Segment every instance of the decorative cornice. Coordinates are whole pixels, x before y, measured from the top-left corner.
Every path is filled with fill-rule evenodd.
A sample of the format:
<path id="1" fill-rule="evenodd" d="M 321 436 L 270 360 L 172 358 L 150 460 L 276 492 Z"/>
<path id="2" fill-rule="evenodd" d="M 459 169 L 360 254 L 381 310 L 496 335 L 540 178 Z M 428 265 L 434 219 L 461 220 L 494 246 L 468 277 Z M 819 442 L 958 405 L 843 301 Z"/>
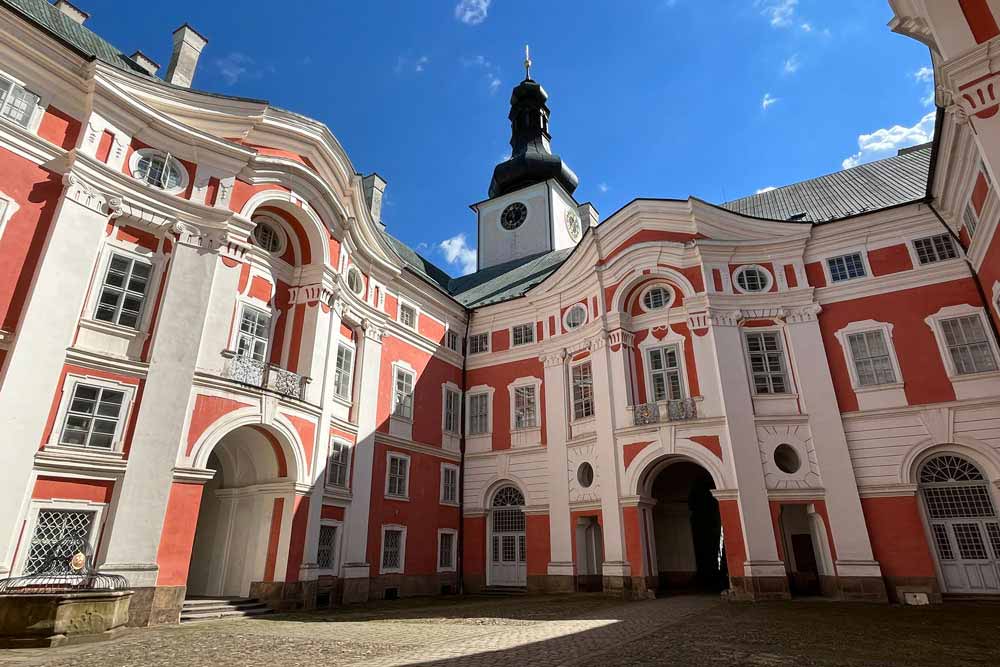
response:
<path id="1" fill-rule="evenodd" d="M 204 484 L 213 478 L 216 473 L 214 470 L 188 467 L 173 467 L 173 479 L 176 481 L 191 483 Z"/>
<path id="2" fill-rule="evenodd" d="M 544 367 L 548 368 L 562 365 L 565 361 L 567 355 L 565 350 L 558 350 L 558 351 L 540 356 L 539 359 L 543 364 Z"/>
<path id="3" fill-rule="evenodd" d="M 62 181 L 65 187 L 65 198 L 85 207 L 98 214 L 116 217 L 121 216 L 120 198 L 113 210 L 109 208 L 109 196 L 99 191 L 92 185 L 86 181 L 76 172 L 70 171 L 63 174 Z"/>
<path id="4" fill-rule="evenodd" d="M 634 339 L 635 337 L 633 333 L 619 328 L 613 331 L 612 330 L 608 336 L 608 342 L 612 347 L 619 346 L 628 349 L 632 349 L 634 344 Z"/>
<path id="5" fill-rule="evenodd" d="M 374 342 L 381 343 L 383 338 L 386 334 L 386 329 L 384 324 L 376 322 L 368 318 L 363 318 L 361 324 L 364 337 Z"/>
<path id="6" fill-rule="evenodd" d="M 791 324 L 817 321 L 819 313 L 823 310 L 819 303 L 813 303 L 802 307 L 788 310 L 786 316 L 786 321 Z"/>
<path id="7" fill-rule="evenodd" d="M 710 306 L 704 314 L 707 322 L 714 326 L 738 326 L 741 320 L 744 319 L 743 312 L 738 309 L 722 309 Z"/>

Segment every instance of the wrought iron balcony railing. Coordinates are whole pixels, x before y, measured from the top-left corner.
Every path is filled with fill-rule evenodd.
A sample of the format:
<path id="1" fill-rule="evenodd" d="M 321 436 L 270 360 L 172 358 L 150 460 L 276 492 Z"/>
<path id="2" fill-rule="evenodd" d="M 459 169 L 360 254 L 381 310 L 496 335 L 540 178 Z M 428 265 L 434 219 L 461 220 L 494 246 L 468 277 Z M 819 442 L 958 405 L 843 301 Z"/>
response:
<path id="1" fill-rule="evenodd" d="M 222 376 L 243 384 L 269 390 L 282 395 L 298 399 L 303 399 L 305 395 L 305 388 L 309 378 L 265 362 L 256 360 L 252 358 L 237 355 L 227 359 Z"/>
<path id="2" fill-rule="evenodd" d="M 688 420 L 697 418 L 697 405 L 693 398 L 639 404 L 632 406 L 634 425 L 644 425 L 668 422 Z"/>

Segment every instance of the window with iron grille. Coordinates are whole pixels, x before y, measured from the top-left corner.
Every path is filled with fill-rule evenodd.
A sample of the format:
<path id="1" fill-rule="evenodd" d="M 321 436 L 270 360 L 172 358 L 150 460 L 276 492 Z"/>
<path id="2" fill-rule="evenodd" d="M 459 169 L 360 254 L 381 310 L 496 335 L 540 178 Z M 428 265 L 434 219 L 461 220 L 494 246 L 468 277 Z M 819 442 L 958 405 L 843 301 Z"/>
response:
<path id="1" fill-rule="evenodd" d="M 920 264 L 923 265 L 955 258 L 958 256 L 954 242 L 950 234 L 946 233 L 914 240 L 913 244 Z"/>
<path id="2" fill-rule="evenodd" d="M 401 303 L 399 307 L 399 320 L 402 325 L 412 329 L 416 329 L 416 321 L 417 317 L 416 310 L 411 306 L 407 304 Z"/>
<path id="3" fill-rule="evenodd" d="M 978 217 L 970 201 L 966 206 L 963 212 L 963 221 L 969 233 L 970 237 L 974 237 L 978 223 Z"/>
<path id="4" fill-rule="evenodd" d="M 339 344 L 336 361 L 334 384 L 334 392 L 337 397 L 345 400 L 350 401 L 352 397 L 352 384 L 354 349 L 344 344 Z"/>
<path id="5" fill-rule="evenodd" d="M 393 415 L 406 419 L 412 419 L 413 413 L 413 396 L 414 374 L 406 369 L 396 367 L 395 378 L 394 398 Z"/>
<path id="6" fill-rule="evenodd" d="M 755 394 L 782 394 L 788 392 L 788 387 L 785 368 L 784 356 L 779 332 L 746 332 L 745 337 Z"/>
<path id="7" fill-rule="evenodd" d="M 650 378 L 654 402 L 683 399 L 683 395 L 679 357 L 679 351 L 677 346 L 672 346 L 652 349 L 648 351 Z"/>
<path id="8" fill-rule="evenodd" d="M 381 567 L 381 571 L 401 571 L 403 568 L 402 556 L 404 534 L 403 530 L 395 528 L 386 528 L 383 532 L 383 537 Z"/>
<path id="9" fill-rule="evenodd" d="M 534 324 L 521 324 L 512 327 L 512 346 L 516 346 L 534 343 Z"/>
<path id="10" fill-rule="evenodd" d="M 79 538 L 89 542 L 95 518 L 95 512 L 59 509 L 39 509 L 32 536 L 28 549 L 23 574 L 28 575 L 38 573 L 54 556 L 58 560 L 53 563 L 55 570 L 62 573 L 69 572 L 69 560 L 76 554 L 72 553 L 55 553 L 56 547 L 64 538 Z M 72 551 L 76 550 L 65 542 L 63 547 Z M 60 562 L 65 557 L 65 563 Z"/>
<path id="11" fill-rule="evenodd" d="M 831 281 L 835 283 L 866 276 L 866 271 L 863 259 L 861 253 L 851 253 L 844 255 L 831 258 L 827 260 Z"/>
<path id="12" fill-rule="evenodd" d="M 474 354 L 485 353 L 489 351 L 489 333 L 482 333 L 478 334 L 472 335 L 469 338 L 469 353 Z"/>
<path id="13" fill-rule="evenodd" d="M 317 554 L 317 565 L 319 569 L 330 570 L 334 569 L 335 561 L 335 550 L 337 531 L 337 526 L 325 524 L 320 526 L 320 529 Z"/>
<path id="14" fill-rule="evenodd" d="M 0 115 L 25 128 L 29 126 L 40 98 L 13 81 L 0 76 Z"/>
<path id="15" fill-rule="evenodd" d="M 572 367 L 572 383 L 574 419 L 578 420 L 594 416 L 592 370 L 590 362 L 585 362 Z"/>
<path id="16" fill-rule="evenodd" d="M 444 392 L 444 429 L 447 433 L 458 434 L 460 429 L 460 412 L 461 396 L 460 392 L 452 389 L 446 388 Z"/>
<path id="17" fill-rule="evenodd" d="M 350 447 L 345 443 L 335 440 L 331 442 L 331 448 L 330 455 L 328 459 L 327 476 L 327 481 L 328 485 L 346 488 L 348 482 Z"/>
<path id="18" fill-rule="evenodd" d="M 489 396 L 486 392 L 475 394 L 469 396 L 469 435 L 475 435 L 484 434 L 490 432 L 489 415 Z"/>
<path id="19" fill-rule="evenodd" d="M 458 502 L 458 468 L 451 465 L 443 464 L 441 470 L 442 477 L 441 482 L 441 503 L 454 504 Z"/>
<path id="20" fill-rule="evenodd" d="M 858 385 L 863 387 L 895 383 L 897 381 L 883 330 L 875 330 L 859 333 L 849 334 L 847 338 L 857 377 Z"/>
<path id="21" fill-rule="evenodd" d="M 387 495 L 395 497 L 406 498 L 408 490 L 408 471 L 409 459 L 403 455 L 390 454 L 388 459 L 387 482 Z"/>
<path id="22" fill-rule="evenodd" d="M 261 363 L 265 360 L 269 340 L 270 326 L 270 315 L 257 309 L 245 306 L 241 315 L 240 328 L 237 341 L 237 356 L 250 358 Z"/>
<path id="23" fill-rule="evenodd" d="M 969 315 L 941 320 L 940 325 L 957 374 L 970 374 L 997 370 L 997 362 L 988 340 L 982 320 L 979 315 Z"/>
<path id="24" fill-rule="evenodd" d="M 78 383 L 74 387 L 66 413 L 65 421 L 60 438 L 61 444 L 108 449 L 113 447 L 121 416 L 125 395 L 124 391 Z"/>
<path id="25" fill-rule="evenodd" d="M 646 310 L 657 310 L 665 307 L 671 302 L 671 294 L 668 289 L 660 286 L 655 286 L 646 291 L 643 297 L 643 305 Z"/>
<path id="26" fill-rule="evenodd" d="M 149 282 L 151 270 L 151 264 L 116 253 L 111 256 L 101 290 L 95 314 L 95 319 L 137 329 Z"/>
<path id="27" fill-rule="evenodd" d="M 514 387 L 514 429 L 536 428 L 538 426 L 537 413 L 537 398 L 535 386 Z"/>
<path id="28" fill-rule="evenodd" d="M 450 349 L 457 352 L 459 351 L 459 341 L 460 339 L 457 332 L 450 330 L 446 333 L 446 346 Z"/>
<path id="29" fill-rule="evenodd" d="M 438 565 L 439 569 L 450 569 L 454 568 L 454 556 L 455 534 L 450 532 L 441 532 L 439 535 L 439 561 Z"/>

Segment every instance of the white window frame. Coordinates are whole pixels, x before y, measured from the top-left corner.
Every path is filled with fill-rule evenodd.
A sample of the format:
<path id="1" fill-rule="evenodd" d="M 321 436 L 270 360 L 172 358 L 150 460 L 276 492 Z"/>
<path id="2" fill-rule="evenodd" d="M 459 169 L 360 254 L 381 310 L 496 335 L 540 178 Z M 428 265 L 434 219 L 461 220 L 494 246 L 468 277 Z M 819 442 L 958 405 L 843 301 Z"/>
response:
<path id="1" fill-rule="evenodd" d="M 154 285 L 156 267 L 152 260 L 148 257 L 115 248 L 111 248 L 101 274 L 99 281 L 95 281 L 95 298 L 90 312 L 92 321 L 106 325 L 138 331 L 142 331 L 146 318 L 149 303 L 155 295 L 150 293 Z M 136 293 L 128 289 L 128 278 L 131 278 L 134 268 L 138 264 L 145 265 L 148 269 L 148 276 L 146 282 L 146 288 L 141 297 L 139 309 L 134 326 L 119 323 L 126 295 Z M 101 307 L 101 298 L 106 288 L 119 292 L 120 296 L 118 304 L 115 309 L 115 321 L 102 320 L 98 318 L 98 312 Z M 107 286 L 107 279 L 113 262 L 116 257 L 129 261 L 130 265 L 125 284 L 120 288 Z"/>
<path id="2" fill-rule="evenodd" d="M 17 555 L 17 560 L 11 571 L 12 575 L 19 575 L 23 573 L 29 550 L 30 544 L 37 526 L 38 514 L 42 510 L 93 512 L 94 517 L 88 538 L 92 551 L 96 556 L 101 545 L 96 542 L 103 534 L 104 523 L 107 504 L 85 500 L 63 499 L 32 499 L 29 504 L 23 532 L 24 539 Z"/>
<path id="3" fill-rule="evenodd" d="M 232 349 L 235 355 L 239 357 L 239 342 L 242 331 L 241 326 L 244 313 L 248 308 L 265 314 L 269 317 L 268 326 L 267 343 L 264 353 L 262 363 L 266 365 L 270 363 L 270 359 L 274 337 L 274 331 L 277 319 L 269 307 L 260 305 L 243 300 L 238 300 L 238 304 L 237 317 L 233 327 Z M 249 358 L 253 358 L 251 353 Z"/>
<path id="4" fill-rule="evenodd" d="M 753 398 L 786 398 L 795 397 L 797 393 L 792 371 L 787 342 L 782 327 L 778 326 L 771 326 L 767 327 L 740 327 L 740 334 L 749 385 Z M 781 347 L 782 363 L 782 370 L 786 385 L 786 391 L 779 393 L 775 392 L 757 393 L 750 357 L 747 334 L 756 334 L 773 333 L 777 335 Z"/>
<path id="5" fill-rule="evenodd" d="M 440 528 L 437 532 L 437 547 L 435 556 L 436 562 L 436 570 L 438 573 L 449 572 L 457 572 L 457 554 L 458 532 L 456 529 L 446 528 Z M 442 566 L 440 560 L 442 535 L 449 534 L 452 540 L 451 547 L 451 566 Z"/>
<path id="6" fill-rule="evenodd" d="M 676 293 L 672 287 L 664 283 L 653 283 L 642 290 L 639 295 L 639 307 L 645 313 L 652 313 L 669 309 L 676 300 Z M 658 308 L 648 308 L 645 302 L 646 297 L 653 289 L 660 289 L 664 291 L 668 294 L 668 298 L 662 307 Z"/>
<path id="7" fill-rule="evenodd" d="M 524 431 L 534 431 L 540 429 L 541 425 L 541 393 L 542 379 L 531 376 L 517 378 L 508 385 L 509 411 L 509 427 L 511 432 Z M 522 388 L 532 388 L 534 391 L 534 404 L 535 424 L 531 426 L 524 426 L 520 427 L 516 426 L 516 390 Z"/>
<path id="8" fill-rule="evenodd" d="M 582 328 L 588 324 L 590 320 L 590 312 L 586 303 L 581 302 L 573 305 L 568 308 L 563 315 L 562 320 L 564 331 L 571 332 Z M 575 310 L 582 310 L 584 313 L 584 318 L 582 322 L 575 327 L 569 326 L 569 314 Z"/>
<path id="9" fill-rule="evenodd" d="M 467 345 L 468 355 L 489 353 L 491 346 L 491 340 L 490 342 L 491 334 L 487 330 L 486 332 L 470 333 L 468 336 Z M 472 339 L 482 337 L 486 344 L 485 349 L 473 350 Z"/>
<path id="10" fill-rule="evenodd" d="M 347 440 L 343 438 L 335 436 L 331 436 L 329 450 L 327 454 L 327 465 L 325 479 L 325 484 L 327 488 L 340 489 L 349 489 L 351 485 L 352 459 L 353 457 L 353 445 Z M 330 461 L 333 455 L 333 447 L 335 443 L 343 446 L 346 453 L 346 460 L 343 464 L 345 468 L 344 480 L 344 484 L 338 484 L 331 480 L 330 475 Z"/>
<path id="11" fill-rule="evenodd" d="M 62 449 L 87 452 L 91 454 L 115 454 L 120 456 L 123 450 L 125 428 L 130 418 L 134 404 L 136 385 L 129 384 L 103 378 L 73 373 L 68 373 L 62 385 L 60 402 L 49 440 L 45 445 L 46 449 Z M 61 443 L 63 431 L 71 400 L 77 384 L 93 386 L 123 392 L 122 406 L 110 448 L 103 448 Z"/>
<path id="12" fill-rule="evenodd" d="M 379 557 L 379 574 L 402 574 L 405 570 L 405 559 L 407 528 L 405 525 L 395 524 L 383 524 L 381 527 L 381 539 Z M 401 531 L 400 543 L 399 567 L 391 568 L 384 567 L 385 547 L 385 536 L 387 531 L 394 531 Z"/>
<path id="13" fill-rule="evenodd" d="M 363 273 L 361 271 L 356 265 L 352 264 L 347 269 L 345 277 L 345 284 L 350 292 L 360 298 L 364 299 L 365 295 L 365 282 Z M 350 280 L 352 274 L 358 276 L 358 289 L 356 290 L 351 287 Z"/>
<path id="14" fill-rule="evenodd" d="M 569 408 L 570 421 L 574 423 L 587 422 L 596 419 L 596 398 L 593 389 L 593 382 L 595 381 L 591 356 L 578 361 L 570 363 L 568 367 L 568 383 L 570 403 Z M 573 372 L 575 368 L 589 363 L 591 367 L 591 392 L 590 396 L 591 414 L 579 417 L 577 417 L 576 412 L 575 389 L 573 377 Z"/>
<path id="15" fill-rule="evenodd" d="M 353 402 L 354 380 L 354 373 L 357 357 L 357 350 L 353 342 L 341 337 L 338 341 L 334 367 L 333 399 L 350 406 Z M 346 396 L 340 395 L 337 391 L 337 375 L 340 371 L 338 364 L 341 347 L 345 348 L 350 351 L 351 357 L 350 368 L 348 369 L 347 388 L 347 392 Z"/>
<path id="16" fill-rule="evenodd" d="M 536 341 L 536 325 L 533 321 L 529 323 L 523 323 L 512 325 L 510 328 L 510 344 L 511 348 L 534 344 Z M 516 342 L 515 331 L 520 329 L 527 332 L 528 337 L 520 342 Z"/>
<path id="17" fill-rule="evenodd" d="M 866 248 L 853 247 L 854 248 L 846 248 L 823 256 L 820 260 L 827 286 L 836 286 L 854 283 L 864 280 L 871 279 L 873 276 L 869 260 L 868 253 Z M 865 275 L 838 281 L 833 280 L 830 268 L 830 261 L 839 258 L 855 254 L 859 254 L 865 271 Z"/>
<path id="18" fill-rule="evenodd" d="M 394 500 L 409 501 L 409 490 L 412 471 L 411 466 L 412 461 L 410 456 L 396 451 L 386 451 L 386 465 L 384 489 L 384 498 Z M 406 474 L 404 480 L 404 493 L 400 495 L 390 493 L 391 462 L 393 458 L 406 461 Z"/>
<path id="19" fill-rule="evenodd" d="M 1000 281 L 995 281 L 992 288 L 992 305 L 995 312 L 1000 319 Z"/>
<path id="20" fill-rule="evenodd" d="M 893 336 L 894 325 L 892 323 L 873 320 L 864 320 L 849 323 L 834 334 L 840 344 L 848 371 L 852 389 L 856 393 L 860 410 L 907 406 L 907 401 L 904 390 L 904 379 L 899 364 Z M 892 383 L 861 386 L 849 341 L 849 335 L 871 332 L 880 331 L 886 344 L 891 365 L 896 381 Z"/>
<path id="21" fill-rule="evenodd" d="M 320 524 L 320 530 L 324 526 L 334 527 L 336 530 L 333 544 L 331 547 L 331 566 L 327 568 L 318 567 L 318 556 L 317 559 L 317 566 L 318 574 L 329 576 L 331 575 L 336 576 L 339 570 L 340 560 L 340 547 L 344 530 L 342 521 L 330 519 L 321 519 Z M 317 535 L 317 546 L 319 539 L 319 535 Z M 317 547 L 317 557 L 318 555 L 318 545 Z"/>
<path id="22" fill-rule="evenodd" d="M 113 233 L 102 248 L 97 272 L 89 293 L 85 309 L 86 317 L 83 321 L 105 332 L 131 337 L 147 332 L 149 327 L 159 294 L 160 283 L 163 278 L 163 256 L 158 253 L 142 247 L 127 247 L 115 238 Z M 143 305 L 136 328 L 124 326 L 101 320 L 97 320 L 94 316 L 99 302 L 104 280 L 114 254 L 118 254 L 151 265 L 149 282 Z M 98 281 L 96 276 L 101 276 Z"/>
<path id="23" fill-rule="evenodd" d="M 0 239 L 2 239 L 8 222 L 20 208 L 19 204 L 10 196 L 0 190 Z"/>
<path id="24" fill-rule="evenodd" d="M 412 423 L 415 406 L 415 394 L 417 379 L 417 372 L 410 366 L 402 362 L 396 362 L 392 364 L 392 391 L 391 410 L 390 414 L 392 419 L 408 422 Z M 397 414 L 398 401 L 397 386 L 398 373 L 404 373 L 411 376 L 410 415 L 408 416 Z"/>
<path id="25" fill-rule="evenodd" d="M 925 318 L 925 323 L 932 329 L 947 375 L 953 384 L 984 378 L 1000 377 L 1000 350 L 992 333 L 991 326 L 984 308 L 964 304 L 944 307 L 932 315 Z M 941 324 L 943 320 L 974 315 L 978 316 L 985 333 L 987 343 L 992 352 L 997 369 L 975 373 L 963 374 L 958 373 L 951 355 Z"/>
<path id="26" fill-rule="evenodd" d="M 960 244 L 956 241 L 948 231 L 942 233 L 924 234 L 920 236 L 910 239 L 907 245 L 911 257 L 911 261 L 914 268 L 918 268 L 951 261 L 963 258 L 963 251 Z M 938 237 L 943 237 L 947 238 L 956 254 L 955 258 L 939 259 L 925 263 L 921 263 L 918 251 L 916 245 L 918 241 L 927 241 Z"/>
<path id="27" fill-rule="evenodd" d="M 486 385 L 480 385 L 468 389 L 465 393 L 465 415 L 466 433 L 468 437 L 482 437 L 491 436 L 493 431 L 493 406 L 494 388 Z M 484 432 L 473 432 L 471 426 L 471 419 L 472 413 L 470 407 L 472 398 L 485 394 L 487 410 L 486 420 L 487 430 Z"/>
<path id="28" fill-rule="evenodd" d="M 658 341 L 654 343 L 640 346 L 645 377 L 647 401 L 651 403 L 656 402 L 667 402 L 673 400 L 682 400 L 687 398 L 686 376 L 685 367 L 683 340 L 666 340 Z M 678 362 L 677 369 L 681 396 L 675 399 L 665 398 L 658 401 L 655 397 L 653 382 L 653 372 L 663 372 L 652 370 L 650 355 L 653 351 L 659 350 L 666 351 L 675 348 Z"/>
<path id="29" fill-rule="evenodd" d="M 462 413 L 463 399 L 462 392 L 458 386 L 451 382 L 447 382 L 442 385 L 442 419 L 441 426 L 443 434 L 452 435 L 461 435 Z M 448 398 L 449 392 L 458 395 L 458 413 L 453 421 L 455 427 L 451 429 L 448 428 Z"/>
<path id="30" fill-rule="evenodd" d="M 445 335 L 445 346 L 446 348 L 455 352 L 461 353 L 461 337 L 455 329 L 447 328 Z M 454 345 L 451 345 L 452 341 L 454 341 Z"/>
<path id="31" fill-rule="evenodd" d="M 22 125 L 4 115 L 0 114 L 0 121 L 7 123 L 22 130 L 37 134 L 39 128 L 48 104 L 45 96 L 37 92 L 30 87 L 22 80 L 13 76 L 4 70 L 0 70 L 0 77 L 10 82 L 12 86 L 17 86 L 38 98 L 27 124 Z M 6 103 L 6 95 L 0 101 L 0 111 Z"/>
<path id="32" fill-rule="evenodd" d="M 129 159 L 129 175 L 136 181 L 148 187 L 170 194 L 179 194 L 185 192 L 190 181 L 190 175 L 186 167 L 175 155 L 163 150 L 152 148 L 141 148 L 133 152 Z M 145 157 L 157 155 L 174 160 L 179 167 L 180 177 L 179 185 L 172 188 L 161 188 L 148 183 L 137 174 L 138 165 L 140 160 Z"/>
<path id="33" fill-rule="evenodd" d="M 733 270 L 731 283 L 734 291 L 740 294 L 763 294 L 769 292 L 774 285 L 775 278 L 771 271 L 759 264 L 745 264 L 739 266 Z M 758 271 L 765 277 L 764 286 L 759 290 L 749 290 L 745 289 L 739 285 L 739 275 L 750 270 Z"/>
<path id="34" fill-rule="evenodd" d="M 420 310 L 416 304 L 401 297 L 397 297 L 397 308 L 396 321 L 402 326 L 413 331 L 417 331 L 419 327 Z M 413 321 L 412 325 L 404 323 L 402 316 L 404 308 L 410 309 L 413 313 Z"/>
<path id="35" fill-rule="evenodd" d="M 459 503 L 459 499 L 460 491 L 459 487 L 460 481 L 459 468 L 457 465 L 449 463 L 441 463 L 440 468 L 440 478 L 439 501 L 441 505 L 453 506 L 457 507 Z M 446 471 L 453 471 L 455 475 L 455 496 L 454 500 L 449 500 L 445 498 L 445 477 Z"/>
<path id="36" fill-rule="evenodd" d="M 254 247 L 267 254 L 275 257 L 279 257 L 283 255 L 288 246 L 288 236 L 280 219 L 273 215 L 264 212 L 254 214 L 252 220 L 254 227 L 251 231 L 249 240 Z M 257 225 L 262 222 L 274 230 L 278 245 L 276 250 L 269 250 L 259 245 L 255 236 Z"/>
<path id="37" fill-rule="evenodd" d="M 971 199 L 971 192 L 962 211 L 961 226 L 965 226 L 968 231 L 970 240 L 975 238 L 978 227 L 981 221 L 979 215 L 976 211 Z"/>

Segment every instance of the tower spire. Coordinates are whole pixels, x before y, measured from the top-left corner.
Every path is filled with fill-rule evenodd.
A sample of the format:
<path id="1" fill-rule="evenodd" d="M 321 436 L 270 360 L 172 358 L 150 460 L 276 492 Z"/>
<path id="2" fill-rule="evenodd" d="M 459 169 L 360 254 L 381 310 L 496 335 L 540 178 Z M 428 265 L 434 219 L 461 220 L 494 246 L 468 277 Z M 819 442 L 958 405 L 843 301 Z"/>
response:
<path id="1" fill-rule="evenodd" d="M 525 57 L 524 64 L 526 72 L 525 80 L 531 80 L 530 71 L 531 66 L 532 62 L 530 58 L 530 52 L 529 45 L 525 44 Z"/>

